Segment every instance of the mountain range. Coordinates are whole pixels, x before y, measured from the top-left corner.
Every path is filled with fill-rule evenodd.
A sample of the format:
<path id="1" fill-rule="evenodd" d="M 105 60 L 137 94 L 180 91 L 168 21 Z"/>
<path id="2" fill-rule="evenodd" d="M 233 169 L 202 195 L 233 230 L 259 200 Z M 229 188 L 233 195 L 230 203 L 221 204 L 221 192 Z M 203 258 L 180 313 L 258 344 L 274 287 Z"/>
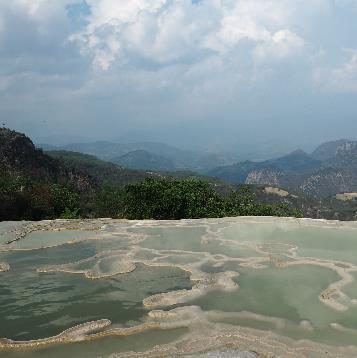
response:
<path id="1" fill-rule="evenodd" d="M 134 169 L 158 171 L 194 171 L 202 174 L 216 167 L 226 165 L 233 164 L 237 159 L 236 155 L 228 153 L 212 153 L 196 152 L 177 148 L 166 144 L 153 142 L 125 143 L 118 143 L 100 141 L 88 143 L 76 143 L 58 147 L 46 144 L 37 144 L 37 147 L 47 150 L 61 150 L 78 152 L 95 156 L 100 159 L 118 164 L 130 168 Z"/>
<path id="2" fill-rule="evenodd" d="M 92 155 L 65 150 L 45 150 L 37 149 L 29 138 L 23 134 L 3 128 L 0 132 L 0 178 L 10 178 L 10 183 L 18 177 L 30 178 L 51 185 L 55 183 L 61 184 L 83 193 L 94 192 L 99 193 L 104 187 L 118 188 L 131 183 L 139 182 L 148 178 L 183 179 L 190 178 L 205 179 L 219 194 L 224 196 L 241 187 L 247 187 L 255 196 L 258 202 L 287 205 L 300 211 L 307 217 L 347 220 L 357 219 L 356 191 L 357 175 L 357 142 L 345 140 L 325 143 L 310 154 L 298 150 L 282 157 L 261 162 L 247 161 L 228 166 L 222 166 L 208 172 L 212 176 L 205 176 L 189 171 L 174 171 L 168 172 L 161 170 L 173 164 L 166 157 L 165 151 L 161 155 L 138 149 L 112 159 L 128 166 L 142 167 L 141 165 L 156 166 L 157 171 L 128 169 L 117 164 L 100 159 Z M 114 153 L 106 153 L 102 144 L 102 156 L 110 157 Z M 144 162 L 140 163 L 140 158 L 146 158 Z M 47 149 L 53 148 L 47 145 Z"/>
<path id="3" fill-rule="evenodd" d="M 111 161 L 120 165 L 127 168 L 141 170 L 166 171 L 174 171 L 176 168 L 173 160 L 169 159 L 164 156 L 146 151 L 147 150 L 135 150 L 118 157 L 112 158 Z"/>
<path id="4" fill-rule="evenodd" d="M 260 162 L 252 162 L 250 161 L 240 162 L 233 165 L 218 167 L 206 173 L 209 175 L 215 177 L 234 183 L 240 183 L 262 185 L 269 185 L 286 189 L 309 196 L 317 198 L 323 198 L 340 193 L 357 192 L 357 141 L 341 140 L 338 141 L 324 143 L 318 147 L 310 154 L 304 152 L 299 150 L 279 158 Z"/>
<path id="5" fill-rule="evenodd" d="M 38 145 L 42 148 L 78 152 L 95 156 L 101 159 L 129 169 L 158 172 L 191 171 L 231 183 L 238 184 L 268 185 L 281 188 L 315 198 L 323 198 L 340 193 L 353 192 L 357 191 L 357 142 L 345 139 L 320 144 L 311 154 L 298 150 L 280 157 L 263 161 L 248 161 L 236 162 L 234 155 L 218 153 L 202 153 L 189 151 L 161 143 L 146 142 L 129 144 L 106 142 L 80 143 L 70 144 L 63 147 L 54 147 L 46 145 Z"/>

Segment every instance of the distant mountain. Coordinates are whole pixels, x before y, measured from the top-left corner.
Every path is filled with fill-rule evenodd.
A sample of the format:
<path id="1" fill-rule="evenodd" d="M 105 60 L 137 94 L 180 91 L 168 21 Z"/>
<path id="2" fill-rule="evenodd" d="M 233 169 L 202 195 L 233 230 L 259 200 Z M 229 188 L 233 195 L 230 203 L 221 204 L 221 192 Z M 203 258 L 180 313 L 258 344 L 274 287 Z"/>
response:
<path id="1" fill-rule="evenodd" d="M 65 146 L 64 149 L 94 155 L 101 159 L 109 161 L 113 159 L 134 151 L 141 150 L 147 151 L 154 154 L 161 155 L 164 153 L 166 158 L 178 160 L 178 158 L 184 158 L 188 153 L 179 149 L 160 143 L 153 143 L 149 142 L 141 143 L 119 143 L 105 142 L 100 142 L 86 143 L 70 144 Z"/>
<path id="2" fill-rule="evenodd" d="M 130 183 L 134 183 L 148 178 L 157 177 L 157 174 L 123 168 L 113 163 L 104 161 L 99 159 L 94 156 L 70 151 L 47 151 L 46 153 L 51 157 L 56 159 L 68 166 L 85 173 L 95 179 L 100 185 L 117 186 L 122 186 Z"/>
<path id="3" fill-rule="evenodd" d="M 116 163 L 124 167 L 132 169 L 144 170 L 161 171 L 175 171 L 175 166 L 172 160 L 168 159 L 165 157 L 157 154 L 151 153 L 145 150 L 136 150 L 123 155 L 112 159 L 112 162 Z"/>
<path id="4" fill-rule="evenodd" d="M 311 155 L 301 151 L 297 151 L 277 159 L 260 162 L 247 162 L 239 163 L 229 166 L 217 168 L 209 172 L 209 175 L 235 183 L 245 183 L 251 185 L 268 185 L 283 188 L 297 192 L 307 196 L 318 198 L 326 198 L 341 193 L 346 193 L 357 192 L 357 142 L 343 140 L 323 144 L 316 149 Z"/>
<path id="5" fill-rule="evenodd" d="M 221 196 L 227 196 L 240 186 L 252 192 L 257 203 L 277 204 L 285 205 L 292 209 L 300 210 L 306 217 L 351 220 L 357 220 L 356 200 L 357 194 L 357 143 L 342 143 L 336 148 L 334 157 L 324 161 L 315 160 L 302 151 L 293 152 L 286 156 L 263 162 L 245 162 L 229 167 L 220 168 L 223 173 L 226 168 L 235 182 L 238 174 L 241 182 L 251 183 L 251 185 L 236 185 L 206 177 L 188 171 L 174 172 L 149 172 L 127 169 L 115 164 L 104 161 L 90 155 L 67 151 L 52 151 L 44 152 L 36 148 L 30 139 L 24 135 L 7 129 L 0 129 L 0 182 L 8 186 L 0 187 L 0 218 L 13 219 L 23 218 L 32 219 L 59 217 L 70 204 L 69 209 L 76 213 L 76 208 L 80 208 L 81 214 L 87 217 L 94 215 L 113 215 L 116 211 L 116 193 L 124 185 L 137 182 L 147 178 L 182 179 L 189 178 L 205 179 Z M 56 184 L 61 184 L 72 191 L 59 191 L 61 196 L 57 198 L 55 194 Z M 36 179 L 34 181 L 15 183 L 17 177 Z M 73 191 L 80 196 L 77 202 L 71 204 L 73 197 Z M 336 195 L 336 193 L 348 193 L 344 195 Z"/>
<path id="6" fill-rule="evenodd" d="M 49 144 L 39 143 L 34 145 L 37 147 L 35 148 L 42 149 L 43 151 L 47 151 L 56 150 L 59 148 L 57 146 Z"/>
<path id="7" fill-rule="evenodd" d="M 270 168 L 274 168 L 281 171 L 291 172 L 298 173 L 303 173 L 310 172 L 317 169 L 321 165 L 320 161 L 313 158 L 308 154 L 301 150 L 298 150 L 277 159 L 269 160 L 265 162 L 266 166 Z"/>
<path id="8" fill-rule="evenodd" d="M 342 166 L 357 164 L 357 141 L 350 141 L 345 143 L 338 146 L 336 150 L 336 153 L 334 157 L 330 159 L 330 162 L 338 163 L 340 165 L 344 165 Z"/>
<path id="9" fill-rule="evenodd" d="M 321 166 L 321 162 L 314 159 L 306 153 L 300 150 L 298 150 L 280 158 L 259 162 L 246 161 L 229 166 L 220 167 L 208 172 L 208 175 L 235 183 L 246 183 L 248 178 L 251 173 L 257 173 L 261 172 L 266 173 L 270 172 L 279 173 L 289 172 L 290 173 L 300 174 L 314 171 Z M 254 182 L 254 184 L 265 184 L 261 182 Z M 274 184 L 270 182 L 266 184 Z"/>
<path id="10" fill-rule="evenodd" d="M 144 151 L 149 153 L 153 156 L 159 156 L 168 165 L 169 161 L 173 164 L 169 166 L 170 170 L 190 170 L 202 173 L 206 172 L 211 169 L 223 165 L 232 164 L 234 161 L 234 156 L 227 154 L 203 153 L 183 150 L 161 143 L 148 142 L 138 143 L 116 143 L 101 141 L 102 142 L 82 143 L 76 143 L 67 145 L 60 147 L 56 147 L 46 144 L 39 144 L 37 145 L 45 150 L 63 150 L 83 153 L 95 156 L 103 160 L 118 163 L 118 158 L 130 153 L 138 151 Z M 139 165 L 134 168 L 146 170 L 146 166 Z"/>
<path id="11" fill-rule="evenodd" d="M 67 185 L 79 190 L 84 190 L 93 189 L 96 185 L 94 180 L 86 174 L 76 169 L 65 165 L 59 161 L 43 153 L 42 150 L 36 149 L 32 141 L 23 134 L 4 128 L 0 128 L 0 169 L 1 177 L 15 178 L 19 176 L 27 177 L 42 181 L 45 181 Z"/>
<path id="12" fill-rule="evenodd" d="M 304 192 L 307 195 L 318 197 L 323 197 L 332 196 L 339 193 L 348 193 L 357 191 L 357 142 L 348 140 L 340 140 L 338 141 L 324 143 L 315 150 L 312 155 L 327 159 L 321 162 L 321 167 L 309 176 L 305 177 L 299 186 L 300 190 Z"/>
<path id="13" fill-rule="evenodd" d="M 259 163 L 250 161 L 241 162 L 233 165 L 219 167 L 209 171 L 207 175 L 221 179 L 233 183 L 245 183 L 246 179 L 250 172 L 257 170 L 259 167 Z"/>
<path id="14" fill-rule="evenodd" d="M 326 142 L 317 147 L 311 154 L 312 157 L 316 159 L 324 161 L 335 157 L 339 151 L 339 150 L 345 146 L 350 144 L 357 143 L 357 142 L 345 139 L 341 139 L 341 140 Z"/>
<path id="15" fill-rule="evenodd" d="M 82 152 L 91 152 L 123 166 L 153 171 L 182 171 L 179 175 L 183 177 L 190 176 L 197 177 L 197 173 L 203 173 L 210 177 L 214 177 L 233 184 L 266 185 L 285 189 L 303 195 L 320 199 L 333 196 L 340 193 L 352 193 L 357 192 L 357 141 L 341 140 L 322 144 L 310 155 L 300 150 L 278 158 L 260 162 L 248 161 L 227 165 L 220 165 L 226 161 L 225 157 L 219 154 L 201 153 L 195 153 L 179 149 L 160 143 L 145 143 L 123 144 L 104 142 L 73 144 L 66 147 Z M 139 174 L 128 173 L 128 182 L 130 182 L 129 177 L 145 177 L 149 173 Z M 175 177 L 179 174 L 166 173 L 161 175 L 168 177 Z M 216 167 L 212 169 L 214 163 L 219 163 Z M 91 170 L 91 174 L 99 168 Z M 107 177 L 111 177 L 108 172 Z"/>
<path id="16" fill-rule="evenodd" d="M 61 150 L 57 151 L 46 151 L 45 153 L 51 157 L 56 159 L 64 165 L 81 171 L 92 177 L 100 186 L 105 185 L 105 186 L 120 187 L 131 183 L 135 183 L 150 178 L 154 179 L 157 178 L 175 179 L 179 180 L 192 178 L 199 179 L 206 179 L 215 186 L 220 193 L 224 193 L 231 190 L 231 185 L 222 182 L 213 178 L 203 176 L 191 171 L 177 171 L 173 172 L 165 171 L 161 172 L 137 170 L 125 168 L 111 162 L 104 161 L 94 156 L 81 153 Z"/>

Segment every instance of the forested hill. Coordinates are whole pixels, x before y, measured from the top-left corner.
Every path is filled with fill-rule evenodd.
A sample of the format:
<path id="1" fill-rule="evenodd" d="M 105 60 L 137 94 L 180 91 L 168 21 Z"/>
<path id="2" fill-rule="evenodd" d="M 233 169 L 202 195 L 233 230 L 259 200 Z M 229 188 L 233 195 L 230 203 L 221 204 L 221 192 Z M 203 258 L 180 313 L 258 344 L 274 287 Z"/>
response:
<path id="1" fill-rule="evenodd" d="M 7 129 L 0 129 L 0 220 L 36 220 L 56 218 L 78 218 L 105 217 L 139 219 L 173 219 L 251 215 L 301 215 L 299 211 L 285 203 L 271 204 L 256 201 L 253 193 L 247 188 L 235 190 L 229 185 L 208 179 L 203 180 L 192 172 L 156 173 L 131 170 L 100 160 L 95 157 L 74 152 L 58 151 L 44 152 L 35 148 L 31 140 L 24 135 Z"/>
<path id="2" fill-rule="evenodd" d="M 127 169 L 113 163 L 101 160 L 94 156 L 76 152 L 60 150 L 61 151 L 46 151 L 45 153 L 51 157 L 57 159 L 67 166 L 74 168 L 79 171 L 83 172 L 95 179 L 99 185 L 116 186 L 120 186 L 139 181 L 141 181 L 147 178 L 154 178 L 159 176 L 159 174 Z"/>
<path id="3" fill-rule="evenodd" d="M 36 148 L 30 139 L 23 134 L 3 128 L 0 132 L 0 220 L 34 220 L 58 218 L 81 218 L 104 217 L 142 219 L 174 219 L 208 217 L 247 215 L 271 215 L 298 216 L 303 215 L 307 217 L 350 220 L 356 218 L 355 202 L 347 196 L 340 198 L 331 197 L 323 201 L 291 192 L 284 191 L 275 186 L 270 187 L 255 185 L 238 186 L 190 172 L 148 172 L 128 169 L 99 159 L 93 156 L 69 151 L 52 151 L 44 152 Z M 352 146 L 339 149 L 339 158 L 345 163 L 350 162 Z M 302 153 L 295 153 L 293 157 L 300 159 L 289 163 L 283 160 L 278 163 L 282 166 L 293 165 L 295 171 L 301 164 Z M 313 167 L 316 162 L 310 161 Z"/>
<path id="4" fill-rule="evenodd" d="M 0 169 L 1 177 L 15 180 L 16 178 L 23 177 L 29 178 L 36 181 L 49 182 L 65 185 L 80 191 L 84 191 L 93 189 L 97 186 L 95 180 L 87 174 L 71 166 L 64 165 L 62 162 L 45 154 L 42 150 L 36 149 L 32 141 L 23 134 L 4 128 L 0 128 Z"/>

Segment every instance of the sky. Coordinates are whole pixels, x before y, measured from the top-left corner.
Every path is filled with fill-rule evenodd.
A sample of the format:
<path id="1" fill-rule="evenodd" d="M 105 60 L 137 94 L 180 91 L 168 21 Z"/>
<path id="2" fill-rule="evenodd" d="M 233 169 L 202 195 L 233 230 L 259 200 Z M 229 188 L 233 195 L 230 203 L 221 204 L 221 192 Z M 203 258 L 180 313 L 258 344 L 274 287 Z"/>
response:
<path id="1" fill-rule="evenodd" d="M 249 149 L 258 153 L 301 148 L 310 150 L 322 141 L 343 138 L 357 139 L 357 0 L 28 0 L 0 0 L 0 119 L 8 127 L 24 132 L 36 140 L 57 144 L 82 141 L 105 140 L 128 142 L 139 141 L 160 141 L 181 147 L 214 151 L 241 151 Z"/>

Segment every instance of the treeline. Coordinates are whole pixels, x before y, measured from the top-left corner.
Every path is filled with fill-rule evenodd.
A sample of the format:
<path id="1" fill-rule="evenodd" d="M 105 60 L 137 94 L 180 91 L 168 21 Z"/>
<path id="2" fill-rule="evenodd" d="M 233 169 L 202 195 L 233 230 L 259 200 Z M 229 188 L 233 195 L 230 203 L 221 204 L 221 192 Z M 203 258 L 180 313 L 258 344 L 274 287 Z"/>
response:
<path id="1" fill-rule="evenodd" d="M 226 196 L 219 195 L 208 182 L 196 179 L 177 180 L 159 179 L 149 179 L 122 187 L 104 187 L 88 192 L 78 192 L 72 188 L 57 184 L 35 181 L 29 178 L 19 177 L 15 179 L 0 178 L 0 220 L 36 220 L 60 218 L 85 218 L 104 217 L 134 219 L 182 219 L 211 218 L 231 216 L 303 216 L 300 212 L 285 205 L 275 205 L 259 203 L 249 189 L 245 187 Z"/>
<path id="2" fill-rule="evenodd" d="M 76 218 L 80 215 L 81 205 L 81 195 L 77 192 L 65 186 L 59 184 L 37 181 L 30 178 L 20 176 L 16 178 L 0 178 L 0 220 L 37 220 L 59 218 Z"/>

